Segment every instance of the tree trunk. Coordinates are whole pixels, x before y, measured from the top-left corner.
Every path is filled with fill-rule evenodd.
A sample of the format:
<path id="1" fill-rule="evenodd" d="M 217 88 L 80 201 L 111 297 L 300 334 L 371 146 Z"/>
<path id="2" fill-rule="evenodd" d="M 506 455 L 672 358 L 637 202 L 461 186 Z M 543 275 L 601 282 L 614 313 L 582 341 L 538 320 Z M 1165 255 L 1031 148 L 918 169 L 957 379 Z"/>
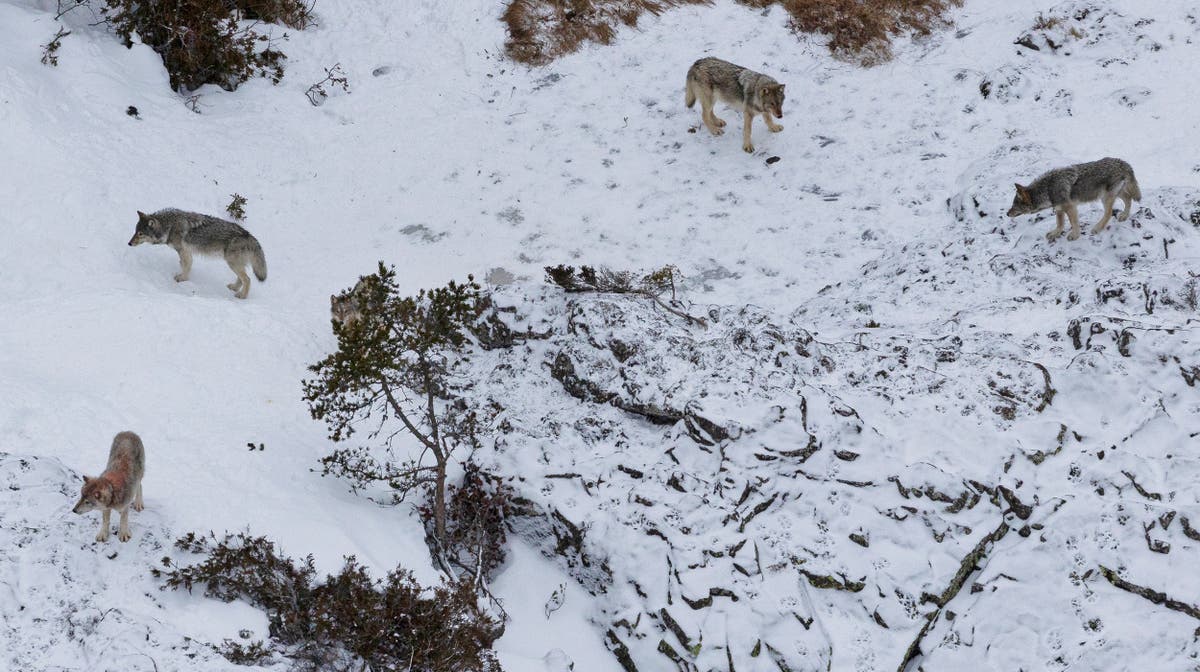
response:
<path id="1" fill-rule="evenodd" d="M 437 465 L 434 502 L 434 511 L 435 535 L 440 543 L 445 542 L 446 531 L 446 460 L 439 459 Z"/>

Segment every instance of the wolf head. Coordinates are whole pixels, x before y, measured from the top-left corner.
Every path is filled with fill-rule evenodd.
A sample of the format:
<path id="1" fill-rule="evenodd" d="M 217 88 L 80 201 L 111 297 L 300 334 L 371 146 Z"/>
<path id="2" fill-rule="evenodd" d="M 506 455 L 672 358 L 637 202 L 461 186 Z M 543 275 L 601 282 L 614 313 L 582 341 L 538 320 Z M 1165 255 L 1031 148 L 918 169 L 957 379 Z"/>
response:
<path id="1" fill-rule="evenodd" d="M 341 295 L 331 295 L 330 299 L 332 319 L 343 327 L 347 327 L 354 323 L 360 316 L 355 296 L 351 293 L 345 293 Z"/>
<path id="2" fill-rule="evenodd" d="M 73 509 L 74 513 L 79 514 L 110 507 L 113 500 L 113 492 L 112 485 L 104 480 L 84 476 L 84 482 L 79 500 Z"/>
<path id="3" fill-rule="evenodd" d="M 759 92 L 759 96 L 763 109 L 768 110 L 775 118 L 783 118 L 782 106 L 785 98 L 785 84 L 772 84 L 763 86 Z"/>
<path id="4" fill-rule="evenodd" d="M 138 210 L 137 214 L 139 218 L 135 228 L 135 233 L 127 245 L 134 246 L 145 243 L 158 244 L 165 243 L 167 239 L 167 232 L 159 220 Z"/>
<path id="5" fill-rule="evenodd" d="M 1014 184 L 1016 191 L 1012 204 L 1007 213 L 1008 217 L 1016 217 L 1020 215 L 1035 212 L 1045 207 L 1035 202 L 1031 193 L 1028 188 L 1019 184 Z"/>

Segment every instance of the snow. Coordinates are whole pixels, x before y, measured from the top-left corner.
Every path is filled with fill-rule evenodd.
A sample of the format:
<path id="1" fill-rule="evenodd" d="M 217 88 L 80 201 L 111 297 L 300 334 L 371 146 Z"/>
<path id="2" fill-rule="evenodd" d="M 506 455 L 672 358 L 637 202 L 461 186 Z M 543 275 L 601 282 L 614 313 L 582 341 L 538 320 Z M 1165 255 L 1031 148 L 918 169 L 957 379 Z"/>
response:
<path id="1" fill-rule="evenodd" d="M 1181 372 L 1200 365 L 1187 286 L 1195 267 L 1200 132 L 1186 75 L 1200 68 L 1200 2 L 966 2 L 949 30 L 898 44 L 896 60 L 868 71 L 832 60 L 816 39 L 793 37 L 780 10 L 750 10 L 727 1 L 675 9 L 538 70 L 504 61 L 498 2 L 321 2 L 316 28 L 289 33 L 287 73 L 280 86 L 253 80 L 232 93 L 202 88 L 196 115 L 170 90 L 160 60 L 145 46 L 127 49 L 78 10 L 68 15 L 57 69 L 37 62 L 57 27 L 49 0 L 0 0 L 0 313 L 0 651 L 0 667 L 16 670 L 235 669 L 204 644 L 266 631 L 261 613 L 162 590 L 148 572 L 185 532 L 251 530 L 333 572 L 352 554 L 378 574 L 403 564 L 425 584 L 438 581 L 411 508 L 378 506 L 318 472 L 331 445 L 299 397 L 306 368 L 334 348 L 326 302 L 381 260 L 396 266 L 406 290 L 457 279 L 513 276 L 501 294 L 528 322 L 557 328 L 555 339 L 477 361 L 480 398 L 503 398 L 515 432 L 485 458 L 528 497 L 586 527 L 586 553 L 607 561 L 613 586 L 602 594 L 561 557 L 543 558 L 538 541 L 513 534 L 512 561 L 494 583 L 513 619 L 497 646 L 507 670 L 618 670 L 603 637 L 614 629 L 645 672 L 676 668 L 656 651 L 660 638 L 683 650 L 652 614 L 667 603 L 684 631 L 704 636 L 695 663 L 725 670 L 727 645 L 742 669 L 769 669 L 768 656 L 748 653 L 756 638 L 772 642 L 799 669 L 895 670 L 931 611 L 921 592 L 940 593 L 979 540 L 1006 520 L 1012 527 L 928 630 L 917 663 L 928 669 L 1190 669 L 1196 666 L 1195 619 L 1117 589 L 1098 576 L 1098 565 L 1194 606 L 1200 599 L 1194 564 L 1200 543 L 1182 532 L 1183 515 L 1199 522 L 1196 390 Z M 1131 220 L 1073 242 L 1046 243 L 1052 216 L 1004 218 L 1012 187 L 1053 166 L 1112 155 L 1132 163 L 1145 196 Z M 173 283 L 177 260 L 169 248 L 126 246 L 138 211 L 171 206 L 221 215 L 234 191 L 248 198 L 246 226 L 264 245 L 271 276 L 238 302 L 223 262 L 197 258 L 190 282 Z M 714 139 L 683 104 L 683 76 L 693 59 L 711 54 L 764 71 L 789 85 L 782 134 L 754 126 L 755 156 L 744 155 L 735 132 Z M 691 314 L 721 316 L 703 331 L 641 306 L 588 299 L 572 300 L 541 286 L 542 266 L 559 262 L 642 269 L 677 264 Z M 131 514 L 132 542 L 95 544 L 96 518 L 71 515 L 80 475 L 100 471 L 113 433 L 134 429 L 147 444 L 146 511 Z M 556 354 L 571 356 L 583 376 L 630 400 L 675 406 L 745 431 L 713 450 L 685 430 L 568 396 L 548 372 Z M 987 499 L 953 514 L 944 502 L 901 493 L 900 487 L 978 496 L 971 482 L 1008 488 L 1034 512 L 1026 521 Z M 568 314 L 603 327 L 604 339 L 665 337 L 627 364 L 565 331 Z M 767 570 L 744 575 L 705 552 L 750 536 Z M 339 62 L 352 88 L 312 107 L 303 92 Z M 796 569 L 867 583 L 860 593 L 815 588 Z M 738 534 L 721 521 L 768 498 L 781 497 Z M 1040 13 L 1071 18 L 1030 38 L 1040 51 L 1014 45 Z M 802 448 L 811 433 L 822 445 L 804 464 L 753 456 Z M 693 611 L 680 603 L 728 587 L 741 597 Z M 568 588 L 563 608 L 547 617 L 543 605 L 560 583 Z M 1042 379 L 1042 365 L 1056 394 L 1041 408 Z M 721 494 L 705 489 L 722 473 L 734 486 Z M 1080 207 L 1084 226 L 1096 222 L 1099 205 Z M 740 504 L 743 483 L 769 483 Z M 584 475 L 574 481 L 542 478 L 566 470 Z M 1170 553 L 1152 552 L 1148 539 L 1170 542 Z M 665 484 L 680 472 L 685 494 Z M 807 333 L 812 355 L 794 353 Z M 847 538 L 869 532 L 867 549 Z"/>

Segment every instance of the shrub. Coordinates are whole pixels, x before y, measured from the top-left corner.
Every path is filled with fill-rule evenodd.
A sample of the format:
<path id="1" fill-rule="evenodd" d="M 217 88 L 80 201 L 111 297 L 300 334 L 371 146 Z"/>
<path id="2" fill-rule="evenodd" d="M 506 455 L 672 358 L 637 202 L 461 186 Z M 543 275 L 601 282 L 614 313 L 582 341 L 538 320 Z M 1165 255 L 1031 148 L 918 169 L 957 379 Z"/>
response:
<path id="1" fill-rule="evenodd" d="M 271 650 L 260 641 L 246 646 L 228 641 L 217 648 L 234 662 L 257 663 L 270 656 L 272 651 L 296 661 L 296 669 L 328 671 L 499 672 L 500 667 L 490 646 L 501 633 L 500 624 L 480 609 L 470 583 L 459 583 L 427 589 L 419 585 L 408 571 L 398 568 L 379 581 L 372 579 L 354 557 L 347 557 L 342 571 L 317 582 L 311 555 L 299 562 L 277 554 L 273 542 L 244 534 L 227 535 L 222 539 L 199 537 L 193 533 L 179 539 L 175 547 L 208 557 L 196 564 L 181 567 L 164 557 L 164 569 L 151 570 L 168 588 L 192 590 L 203 585 L 205 595 L 225 601 L 245 600 L 268 613 Z"/>
<path id="2" fill-rule="evenodd" d="M 231 194 L 231 201 L 226 207 L 226 212 L 234 219 L 238 221 L 244 221 L 246 216 L 245 207 L 247 203 L 247 198 L 237 193 Z"/>
<path id="3" fill-rule="evenodd" d="M 935 29 L 950 25 L 947 15 L 952 7 L 961 6 L 963 0 L 779 0 L 790 15 L 789 25 L 795 32 L 820 34 L 828 38 L 828 47 L 834 55 L 849 60 L 855 60 L 864 65 L 873 65 L 891 59 L 891 39 L 903 35 L 928 35 Z"/>
<path id="4" fill-rule="evenodd" d="M 43 54 L 41 58 L 41 64 L 53 67 L 58 66 L 58 51 L 61 47 L 61 42 L 62 38 L 72 34 L 64 28 L 60 28 L 55 35 L 47 44 L 43 45 Z"/>
<path id="5" fill-rule="evenodd" d="M 797 33 L 814 33 L 828 37 L 828 48 L 837 56 L 871 65 L 891 58 L 890 39 L 903 34 L 923 35 L 950 24 L 946 16 L 950 9 L 962 5 L 962 0 L 736 0 L 755 9 L 778 5 L 790 14 L 789 26 Z M 688 4 L 707 4 L 707 0 L 511 0 L 501 18 L 508 28 L 507 54 L 515 60 L 530 65 L 543 65 L 558 57 L 578 50 L 586 42 L 610 44 L 619 25 L 636 26 L 638 17 L 645 13 L 658 14 L 672 7 Z"/>
<path id="6" fill-rule="evenodd" d="M 679 271 L 672 265 L 664 266 L 645 274 L 582 266 L 577 270 L 574 266 L 560 265 L 544 268 L 548 281 L 569 293 L 595 292 L 600 293 L 633 294 L 648 298 L 661 308 L 697 326 L 707 327 L 706 320 L 692 316 L 662 300 L 661 295 L 669 291 L 671 295 L 671 303 L 676 303 L 675 279 Z"/>
<path id="7" fill-rule="evenodd" d="M 176 0 L 168 3 L 151 0 L 103 0 L 102 13 L 105 21 L 130 45 L 135 31 L 141 41 L 159 53 L 169 74 L 172 88 L 181 92 L 192 91 L 205 84 L 215 84 L 230 91 L 251 77 L 262 76 L 277 84 L 283 76 L 284 53 L 275 48 L 270 37 L 257 31 L 254 25 L 245 25 L 244 19 L 283 24 L 300 30 L 311 23 L 311 7 L 302 0 Z"/>
<path id="8" fill-rule="evenodd" d="M 636 27 L 639 16 L 646 12 L 656 16 L 669 8 L 685 4 L 705 4 L 710 0 L 511 0 L 502 16 L 510 34 L 505 49 L 514 60 L 531 65 L 543 65 L 563 55 L 576 51 L 586 42 L 609 44 L 615 36 L 616 26 L 621 25 Z"/>
<path id="9" fill-rule="evenodd" d="M 461 484 L 449 487 L 445 536 L 441 543 L 446 558 L 458 575 L 481 587 L 503 563 L 506 557 L 505 546 L 507 535 L 505 521 L 511 510 L 514 497 L 514 491 L 498 478 L 483 471 L 475 463 L 467 463 Z M 432 520 L 431 501 L 425 505 L 423 512 L 427 520 Z"/>

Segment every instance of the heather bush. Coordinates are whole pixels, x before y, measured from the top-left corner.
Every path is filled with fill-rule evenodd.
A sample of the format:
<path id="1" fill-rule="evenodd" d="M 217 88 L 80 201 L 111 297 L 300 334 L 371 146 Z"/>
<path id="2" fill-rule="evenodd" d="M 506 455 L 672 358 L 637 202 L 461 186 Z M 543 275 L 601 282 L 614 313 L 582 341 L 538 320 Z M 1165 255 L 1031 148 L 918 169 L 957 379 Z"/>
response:
<path id="1" fill-rule="evenodd" d="M 500 624 L 479 608 L 474 588 L 468 581 L 429 588 L 420 586 L 409 572 L 399 567 L 381 579 L 373 579 L 354 557 L 348 557 L 340 572 L 318 581 L 311 555 L 298 562 L 279 554 L 270 540 L 239 533 L 219 539 L 188 534 L 177 541 L 176 548 L 206 557 L 196 564 L 181 567 L 167 558 L 153 572 L 169 589 L 202 590 L 206 596 L 226 601 L 245 600 L 268 614 L 270 642 L 237 643 L 228 640 L 216 648 L 233 662 L 255 665 L 277 654 L 293 661 L 293 669 L 328 672 L 499 672 L 499 666 L 491 646 L 502 632 Z"/>

